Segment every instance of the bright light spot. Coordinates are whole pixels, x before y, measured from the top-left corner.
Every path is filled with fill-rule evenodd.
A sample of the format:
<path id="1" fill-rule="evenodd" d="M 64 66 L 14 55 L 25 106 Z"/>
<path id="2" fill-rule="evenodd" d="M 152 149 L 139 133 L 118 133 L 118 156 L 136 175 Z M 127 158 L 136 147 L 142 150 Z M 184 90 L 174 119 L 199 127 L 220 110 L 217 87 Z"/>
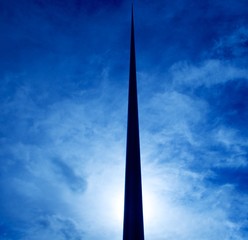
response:
<path id="1" fill-rule="evenodd" d="M 124 211 L 124 194 L 120 194 L 116 196 L 113 202 L 114 216 L 116 221 L 117 220 L 118 222 L 122 222 L 123 221 Z"/>
<path id="2" fill-rule="evenodd" d="M 155 198 L 151 191 L 147 190 L 145 191 L 143 191 L 143 207 L 144 223 L 145 225 L 150 223 L 152 220 L 155 214 L 155 210 L 156 204 L 154 204 Z"/>
<path id="3" fill-rule="evenodd" d="M 154 219 L 157 219 L 159 211 L 158 206 L 158 201 L 156 198 L 155 194 L 151 191 L 147 190 L 143 190 L 143 209 L 144 225 L 147 226 L 151 226 L 154 221 Z M 114 197 L 112 202 L 113 206 L 113 210 L 114 220 L 119 222 L 118 223 L 122 225 L 123 221 L 124 213 L 124 194 L 120 193 Z"/>

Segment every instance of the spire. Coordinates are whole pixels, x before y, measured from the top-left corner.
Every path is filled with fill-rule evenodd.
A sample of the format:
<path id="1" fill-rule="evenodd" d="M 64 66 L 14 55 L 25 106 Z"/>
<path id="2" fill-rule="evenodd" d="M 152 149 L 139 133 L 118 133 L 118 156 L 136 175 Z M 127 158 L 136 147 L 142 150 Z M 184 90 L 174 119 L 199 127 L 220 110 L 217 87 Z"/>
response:
<path id="1" fill-rule="evenodd" d="M 125 196 L 124 217 L 123 236 L 123 240 L 144 240 L 143 212 L 142 201 L 142 189 L 141 172 L 140 153 L 139 132 L 138 109 L 137 91 L 136 72 L 135 46 L 134 25 L 134 14 L 133 7 L 132 5 L 131 28 L 131 35 L 130 58 L 129 88 L 128 103 L 128 115 L 127 134 L 126 157 L 126 165 L 125 188 Z"/>

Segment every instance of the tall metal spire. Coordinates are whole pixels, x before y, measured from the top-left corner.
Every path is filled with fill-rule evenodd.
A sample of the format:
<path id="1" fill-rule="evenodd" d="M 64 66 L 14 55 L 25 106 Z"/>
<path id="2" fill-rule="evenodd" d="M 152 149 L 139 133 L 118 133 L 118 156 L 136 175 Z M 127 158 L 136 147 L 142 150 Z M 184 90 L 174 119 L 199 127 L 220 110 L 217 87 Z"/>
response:
<path id="1" fill-rule="evenodd" d="M 125 188 L 125 196 L 124 217 L 123 236 L 123 240 L 144 240 L 143 210 L 142 197 L 142 187 L 141 172 L 140 153 L 139 132 L 138 109 L 137 91 L 136 72 L 135 46 L 134 27 L 134 20 L 133 7 L 132 5 L 131 28 L 131 36 L 130 59 L 129 88 L 128 103 L 128 117 L 127 134 L 126 157 L 126 165 Z"/>

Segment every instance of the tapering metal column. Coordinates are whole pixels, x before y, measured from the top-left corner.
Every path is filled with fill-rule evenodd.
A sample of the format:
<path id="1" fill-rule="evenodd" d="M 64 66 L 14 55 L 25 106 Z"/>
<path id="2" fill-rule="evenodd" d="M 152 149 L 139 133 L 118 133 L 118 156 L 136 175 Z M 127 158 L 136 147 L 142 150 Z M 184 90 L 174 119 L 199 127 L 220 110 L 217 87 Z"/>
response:
<path id="1" fill-rule="evenodd" d="M 139 132 L 138 109 L 137 91 L 136 72 L 135 45 L 134 28 L 134 23 L 133 8 L 132 6 L 131 29 L 131 36 L 130 59 L 129 88 L 128 103 L 128 116 L 127 135 L 126 158 L 126 165 L 125 188 L 125 196 L 124 217 L 123 236 L 123 240 L 144 240 L 143 210 L 142 201 L 142 187 L 141 174 L 140 153 Z"/>

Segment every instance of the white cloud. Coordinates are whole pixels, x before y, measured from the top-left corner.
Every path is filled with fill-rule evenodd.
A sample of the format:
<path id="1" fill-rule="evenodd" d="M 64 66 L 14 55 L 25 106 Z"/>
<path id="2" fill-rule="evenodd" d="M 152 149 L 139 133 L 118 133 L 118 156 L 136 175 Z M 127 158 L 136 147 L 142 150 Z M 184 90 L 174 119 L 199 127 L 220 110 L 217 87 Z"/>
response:
<path id="1" fill-rule="evenodd" d="M 239 62 L 243 57 L 245 59 L 247 55 L 247 50 L 248 32 L 248 28 L 244 26 L 242 26 L 238 28 L 233 32 L 232 33 L 217 40 L 213 49 L 214 53 L 218 56 L 222 58 L 238 58 Z"/>
<path id="2" fill-rule="evenodd" d="M 248 79 L 248 72 L 246 68 L 239 67 L 229 62 L 216 59 L 211 59 L 200 63 L 199 65 L 195 65 L 185 62 L 179 62 L 172 66 L 171 71 L 172 78 L 175 85 L 176 86 L 180 85 L 185 84 L 192 87 L 197 87 L 203 85 L 209 87 L 215 84 L 224 83 L 230 80 L 239 79 Z"/>

